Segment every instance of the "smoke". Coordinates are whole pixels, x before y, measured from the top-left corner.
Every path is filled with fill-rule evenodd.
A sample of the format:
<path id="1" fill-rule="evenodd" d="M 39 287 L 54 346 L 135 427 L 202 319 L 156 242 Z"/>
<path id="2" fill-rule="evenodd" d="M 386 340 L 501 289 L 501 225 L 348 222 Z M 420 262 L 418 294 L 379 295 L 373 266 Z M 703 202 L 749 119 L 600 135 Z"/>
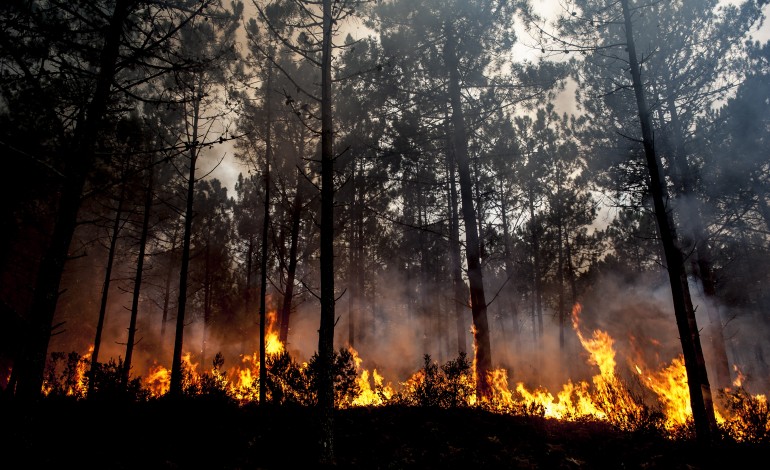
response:
<path id="1" fill-rule="evenodd" d="M 355 312 L 345 282 L 338 281 L 338 290 L 343 293 L 336 305 L 335 349 L 349 347 L 351 313 L 355 315 L 353 343 L 365 369 L 375 369 L 395 386 L 422 368 L 424 355 L 441 364 L 458 357 L 457 330 L 453 299 L 447 295 L 448 286 L 420 286 L 391 272 L 367 280 L 372 287 Z M 648 370 L 661 370 L 682 353 L 667 277 L 664 271 L 635 276 L 603 275 L 581 297 L 582 311 L 577 321 L 583 337 L 590 337 L 596 329 L 603 331 L 613 338 L 618 372 L 627 374 L 636 364 Z M 598 372 L 581 345 L 568 314 L 562 326 L 552 308 L 544 309 L 542 334 L 538 330 L 539 320 L 532 315 L 532 305 L 512 295 L 495 298 L 487 309 L 494 366 L 506 369 L 510 386 L 521 381 L 530 389 L 537 387 L 559 390 L 567 382 L 587 381 Z M 717 311 L 721 319 L 730 365 L 744 377 L 743 385 L 752 393 L 765 393 L 768 389 L 767 329 L 757 314 L 745 309 L 718 304 L 704 297 L 698 281 L 690 285 L 707 366 L 712 363 L 711 339 L 708 335 L 710 313 Z M 226 370 L 239 366 L 243 357 L 259 357 L 258 311 L 252 307 L 252 311 L 217 312 L 204 332 L 201 309 L 193 303 L 188 305 L 183 352 L 191 354 L 191 363 L 199 365 L 201 372 L 210 370 L 216 353 L 224 355 Z M 52 336 L 49 351 L 87 353 L 94 340 L 104 273 L 102 255 L 95 249 L 92 255 L 70 261 L 55 323 L 65 322 L 62 333 Z M 148 276 L 141 298 L 131 376 L 144 376 L 157 364 L 170 369 L 173 349 L 176 307 L 170 310 L 165 336 L 161 337 L 162 317 L 152 276 Z M 103 362 L 125 357 L 131 302 L 131 269 L 118 263 L 111 288 L 99 359 Z M 292 315 L 286 348 L 297 362 L 308 361 L 317 350 L 320 309 L 317 300 L 307 293 L 305 301 L 298 304 Z M 473 359 L 470 309 L 464 307 L 464 328 L 469 360 Z"/>

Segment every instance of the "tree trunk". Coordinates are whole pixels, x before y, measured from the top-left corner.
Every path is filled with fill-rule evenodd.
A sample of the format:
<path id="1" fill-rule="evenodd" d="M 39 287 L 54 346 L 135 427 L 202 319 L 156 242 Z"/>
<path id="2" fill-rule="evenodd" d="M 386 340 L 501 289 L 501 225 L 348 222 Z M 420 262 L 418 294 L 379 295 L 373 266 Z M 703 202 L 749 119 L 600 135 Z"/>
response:
<path id="1" fill-rule="evenodd" d="M 162 312 L 160 341 L 162 345 L 165 345 L 165 338 L 166 328 L 168 321 L 168 313 L 170 308 L 171 284 L 173 273 L 173 266 L 171 262 L 176 246 L 178 230 L 176 224 L 175 226 L 171 242 L 171 246 L 168 266 L 166 272 L 164 288 L 164 296 Z"/>
<path id="2" fill-rule="evenodd" d="M 565 349 L 565 336 L 566 322 L 564 282 L 564 270 L 563 227 L 560 214 L 557 230 L 558 258 L 557 268 L 558 270 L 558 306 L 559 336 L 559 347 L 561 352 L 563 353 Z"/>
<path id="3" fill-rule="evenodd" d="M 463 218 L 466 230 L 466 253 L 473 325 L 475 350 L 476 380 L 477 399 L 487 399 L 491 393 L 488 374 L 491 369 L 491 345 L 488 326 L 487 311 L 480 258 L 480 248 L 476 212 L 474 207 L 472 179 L 470 169 L 467 138 L 463 113 L 458 60 L 456 56 L 454 32 L 452 26 L 446 23 L 446 40 L 444 52 L 444 58 L 449 74 L 449 94 L 452 111 L 453 135 L 454 149 L 460 182 L 460 192 Z"/>
<path id="4" fill-rule="evenodd" d="M 193 208 L 195 185 L 195 169 L 199 152 L 198 139 L 198 124 L 200 116 L 200 104 L 203 97 L 202 84 L 202 75 L 199 74 L 196 94 L 193 100 L 192 142 L 190 142 L 190 166 L 189 170 L 187 192 L 181 263 L 175 337 L 169 393 L 170 397 L 179 398 L 182 394 L 183 365 L 182 361 L 187 292 L 187 282 L 189 269 L 192 223 L 194 214 Z"/>
<path id="5" fill-rule="evenodd" d="M 94 88 L 94 93 L 85 113 L 75 130 L 74 143 L 66 153 L 71 161 L 61 194 L 51 239 L 40 265 L 24 341 L 14 364 L 14 372 L 17 381 L 15 395 L 18 399 L 37 400 L 41 394 L 47 354 L 59 292 L 60 284 L 69 248 L 77 223 L 77 217 L 86 180 L 94 162 L 94 146 L 102 126 L 102 119 L 107 109 L 107 104 L 112 86 L 121 40 L 123 27 L 135 0 L 117 0 L 110 19 L 99 61 L 99 68 Z"/>
<path id="6" fill-rule="evenodd" d="M 287 278 L 280 318 L 280 322 L 279 339 L 283 345 L 288 344 L 288 336 L 293 297 L 293 293 L 298 259 L 297 255 L 303 199 L 301 187 L 302 183 L 302 173 L 297 169 L 296 187 L 291 215 L 291 225 L 289 259 L 287 270 Z"/>
<path id="7" fill-rule="evenodd" d="M 320 261 L 321 307 L 318 353 L 319 372 L 318 383 L 318 404 L 320 415 L 321 447 L 321 464 L 332 464 L 334 460 L 334 408 L 335 404 L 333 375 L 335 307 L 334 270 L 334 179 L 334 167 L 332 99 L 332 79 L 331 75 L 332 61 L 332 0 L 323 0 L 322 76 L 321 81 L 322 94 L 321 111 L 321 194 Z"/>
<path id="8" fill-rule="evenodd" d="M 112 228 L 107 262 L 103 284 L 102 293 L 93 350 L 91 358 L 88 387 L 88 397 L 94 392 L 96 371 L 99 364 L 98 360 L 100 352 L 101 339 L 106 318 L 108 296 L 111 282 L 112 271 L 116 248 L 125 197 L 126 185 L 125 178 L 126 174 L 126 170 L 124 167 L 119 197 Z"/>
<path id="9" fill-rule="evenodd" d="M 353 189 L 352 192 L 353 196 L 352 207 L 353 217 L 349 229 L 349 261 L 348 272 L 349 282 L 351 291 L 348 306 L 348 345 L 355 348 L 356 330 L 356 317 L 357 313 L 359 296 L 358 287 L 359 285 L 357 280 L 361 275 L 359 264 L 357 247 L 360 242 L 357 238 L 358 230 L 358 225 L 356 177 L 356 161 L 354 157 L 350 183 Z"/>
<path id="10" fill-rule="evenodd" d="M 682 345 L 697 441 L 703 445 L 711 445 L 713 433 L 717 430 L 712 398 L 694 310 L 690 296 L 683 256 L 680 250 L 672 217 L 665 204 L 668 197 L 660 169 L 661 165 L 654 147 L 650 112 L 645 99 L 639 63 L 636 54 L 632 28 L 631 16 L 627 0 L 621 0 L 626 32 L 626 39 L 629 62 L 642 132 L 645 154 L 650 177 L 649 184 L 653 199 L 656 218 L 666 259 L 673 300 L 675 316 Z"/>
<path id="11" fill-rule="evenodd" d="M 203 289 L 204 293 L 203 310 L 202 336 L 200 362 L 205 369 L 207 351 L 208 333 L 212 310 L 212 276 L 210 262 L 211 257 L 210 252 L 211 230 L 210 226 L 211 222 L 209 220 L 207 229 L 204 252 L 204 274 Z"/>
<path id="12" fill-rule="evenodd" d="M 268 62 L 267 79 L 265 95 L 266 116 L 265 133 L 265 142 L 266 146 L 264 182 L 265 186 L 264 195 L 262 238 L 261 251 L 260 306 L 259 319 L 260 343 L 259 352 L 260 356 L 259 385 L 259 404 L 264 406 L 266 398 L 267 370 L 266 363 L 266 306 L 268 239 L 270 220 L 270 164 L 272 148 L 271 135 L 271 98 L 272 76 L 272 63 Z"/>
<path id="13" fill-rule="evenodd" d="M 148 169 L 148 180 L 145 197 L 143 219 L 139 243 L 139 247 L 132 299 L 132 305 L 126 347 L 125 359 L 122 372 L 122 387 L 127 388 L 129 383 L 131 364 L 132 366 L 133 349 L 135 344 L 136 324 L 138 313 L 139 300 L 142 281 L 144 260 L 150 223 L 150 218 L 153 196 L 153 192 L 154 166 L 150 165 Z"/>
<path id="14" fill-rule="evenodd" d="M 450 141 L 447 151 L 447 164 L 449 171 L 448 183 L 449 187 L 449 212 L 448 216 L 450 223 L 449 245 L 453 291 L 453 303 L 456 327 L 458 355 L 467 353 L 465 310 L 467 303 L 467 288 L 462 278 L 462 270 L 460 249 L 459 232 L 458 196 L 455 181 L 455 163 Z"/>
<path id="15" fill-rule="evenodd" d="M 363 211 L 364 203 L 363 186 L 360 181 L 356 189 L 356 198 L 354 207 L 354 211 L 356 228 L 356 244 L 355 248 L 356 258 L 356 265 L 355 267 L 357 274 L 354 280 L 355 290 L 354 312 L 359 319 L 363 318 L 363 310 L 366 281 L 366 277 L 364 243 L 364 218 Z M 359 326 L 357 333 L 359 341 L 366 341 L 365 329 Z"/>

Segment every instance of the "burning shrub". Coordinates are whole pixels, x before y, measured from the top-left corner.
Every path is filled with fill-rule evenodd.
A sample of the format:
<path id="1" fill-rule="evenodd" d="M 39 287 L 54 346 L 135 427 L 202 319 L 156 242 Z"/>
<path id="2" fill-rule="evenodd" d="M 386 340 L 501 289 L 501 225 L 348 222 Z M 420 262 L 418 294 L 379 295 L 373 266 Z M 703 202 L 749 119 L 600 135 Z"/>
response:
<path id="1" fill-rule="evenodd" d="M 50 358 L 46 365 L 46 369 L 43 386 L 43 394 L 49 397 L 71 397 L 76 399 L 80 399 L 84 398 L 87 390 L 87 381 L 85 372 L 89 364 L 89 360 L 76 352 L 71 352 L 68 354 L 61 352 L 54 352 L 50 354 Z"/>
<path id="2" fill-rule="evenodd" d="M 474 384 L 472 379 L 471 364 L 462 352 L 457 359 L 448 362 L 440 367 L 431 358 L 430 354 L 425 354 L 423 368 L 412 376 L 408 381 L 403 384 L 403 390 L 393 397 L 393 402 L 413 406 L 450 408 L 468 405 L 470 398 L 474 392 Z"/>
<path id="3" fill-rule="evenodd" d="M 218 352 L 212 362 L 213 366 L 211 373 L 206 372 L 201 375 L 199 382 L 200 396 L 207 399 L 219 401 L 232 401 L 229 391 L 228 381 L 226 375 L 222 370 L 224 363 L 224 356 Z"/>
<path id="4" fill-rule="evenodd" d="M 127 384 L 123 384 L 122 376 L 124 367 L 122 359 L 116 361 L 112 359 L 107 363 L 96 363 L 92 374 L 90 370 L 90 355 L 83 356 L 76 352 L 65 353 L 61 352 L 52 352 L 46 367 L 43 388 L 44 395 L 50 398 L 56 398 L 67 397 L 78 400 L 85 399 L 88 394 L 88 399 L 144 401 L 149 398 L 149 392 L 142 387 L 141 377 L 137 377 L 129 380 Z"/>
<path id="5" fill-rule="evenodd" d="M 292 403 L 295 404 L 307 404 L 312 401 L 310 397 L 313 396 L 310 380 L 307 374 L 306 367 L 303 367 L 292 358 L 288 351 L 284 350 L 279 353 L 267 356 L 266 360 L 267 372 L 267 384 L 268 397 L 273 403 L 280 404 Z"/>
<path id="6" fill-rule="evenodd" d="M 608 377 L 594 378 L 595 391 L 593 395 L 593 401 L 609 423 L 620 429 L 626 431 L 648 431 L 662 428 L 663 422 L 663 413 L 656 412 L 644 404 L 641 399 L 632 394 L 628 386 L 617 375 Z"/>
<path id="7" fill-rule="evenodd" d="M 181 366 L 181 385 L 182 395 L 187 398 L 193 398 L 201 393 L 201 379 L 197 372 L 195 367 L 189 362 L 189 356 L 186 360 L 184 357 Z"/>
<path id="8" fill-rule="evenodd" d="M 765 395 L 751 395 L 741 386 L 734 389 L 719 390 L 719 396 L 730 416 L 721 426 L 727 435 L 738 442 L 761 443 L 770 443 L 770 411 Z"/>

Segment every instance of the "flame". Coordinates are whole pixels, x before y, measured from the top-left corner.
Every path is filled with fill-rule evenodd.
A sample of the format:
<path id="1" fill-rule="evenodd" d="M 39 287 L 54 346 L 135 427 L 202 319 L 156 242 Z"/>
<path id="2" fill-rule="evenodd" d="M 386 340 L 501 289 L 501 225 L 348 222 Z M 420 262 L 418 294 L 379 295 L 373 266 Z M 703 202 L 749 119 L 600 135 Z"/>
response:
<path id="1" fill-rule="evenodd" d="M 486 371 L 490 394 L 480 400 L 476 395 L 477 368 L 475 353 L 472 362 L 454 362 L 453 368 L 426 361 L 426 365 L 399 384 L 398 392 L 376 368 L 363 368 L 364 361 L 353 347 L 348 348 L 356 373 L 354 394 L 346 395 L 337 405 L 341 407 L 380 406 L 406 399 L 406 403 L 446 406 L 478 406 L 500 413 L 537 415 L 561 420 L 594 419 L 605 421 L 624 429 L 634 429 L 635 423 L 644 424 L 651 395 L 662 412 L 662 427 L 671 432 L 692 420 L 685 364 L 681 355 L 662 368 L 651 368 L 639 360 L 635 363 L 628 362 L 628 371 L 637 384 L 653 394 L 643 394 L 649 400 L 643 404 L 640 397 L 634 397 L 619 374 L 614 341 L 608 332 L 597 329 L 586 335 L 581 324 L 582 305 L 576 303 L 571 313 L 572 326 L 587 357 L 587 363 L 597 368 L 597 373 L 586 381 L 567 380 L 556 393 L 542 387 L 529 388 L 520 380 L 511 389 L 508 371 L 502 368 Z M 183 355 L 184 386 L 187 393 L 201 392 L 203 386 L 213 386 L 241 403 L 254 402 L 259 398 L 259 353 L 242 355 L 240 363 L 225 372 L 219 370 L 222 362 L 215 363 L 210 372 L 202 371 L 189 352 Z M 742 388 L 747 377 L 735 366 L 736 377 L 732 388 L 721 391 L 728 401 L 725 418 L 724 410 L 716 410 L 717 421 L 728 434 L 739 440 L 750 440 L 770 434 L 770 413 L 765 395 L 750 395 Z M 55 384 L 44 383 L 44 393 L 56 392 L 78 397 L 85 396 L 87 367 L 93 347 L 77 361 L 76 368 L 71 355 L 64 374 L 68 388 Z M 275 329 L 277 316 L 275 310 L 267 314 L 265 350 L 271 360 L 270 367 L 290 367 L 304 377 L 309 363 L 298 364 L 288 357 Z M 155 362 L 142 382 L 151 397 L 160 397 L 170 390 L 170 371 Z M 272 370 L 267 399 L 273 399 L 273 394 L 301 399 L 306 390 L 294 389 L 277 368 Z M 654 346 L 660 343 L 650 338 L 647 343 Z M 470 331 L 475 336 L 475 328 L 471 326 Z"/>
<path id="2" fill-rule="evenodd" d="M 267 317 L 265 339 L 265 349 L 267 355 L 276 355 L 282 353 L 284 350 L 284 346 L 280 340 L 278 333 L 274 330 L 277 317 L 277 313 L 274 311 L 269 311 Z"/>
<path id="3" fill-rule="evenodd" d="M 351 345 L 348 349 L 352 355 L 358 375 L 356 381 L 359 391 L 358 395 L 350 401 L 349 406 L 380 406 L 386 404 L 392 397 L 395 393 L 390 383 L 384 385 L 384 377 L 378 373 L 376 367 L 370 374 L 369 370 L 361 368 L 363 360 Z"/>
<path id="4" fill-rule="evenodd" d="M 733 386 L 736 387 L 742 387 L 742 385 L 745 380 L 745 376 L 738 366 L 734 364 L 733 368 L 736 374 L 736 377 L 733 382 Z"/>
<path id="5" fill-rule="evenodd" d="M 555 397 L 548 390 L 542 389 L 528 390 L 523 383 L 517 383 L 516 391 L 521 398 L 520 408 L 530 412 L 540 412 L 546 417 L 561 419 L 575 419 L 583 417 L 590 417 L 611 422 L 622 427 L 628 427 L 642 412 L 642 407 L 633 398 L 616 373 L 615 351 L 613 347 L 614 341 L 608 333 L 595 329 L 589 339 L 581 331 L 579 318 L 582 308 L 578 302 L 573 308 L 571 315 L 571 322 L 583 348 L 589 353 L 589 363 L 598 366 L 599 374 L 592 376 L 592 385 L 584 381 L 575 383 L 569 381 L 563 385 L 561 390 Z"/>
<path id="6" fill-rule="evenodd" d="M 71 396 L 84 397 L 87 392 L 88 383 L 87 372 L 90 365 L 90 361 L 94 348 L 93 343 L 89 348 L 88 352 L 82 356 L 82 358 L 77 362 L 75 374 L 76 378 L 74 385 L 67 390 L 67 396 Z"/>
<path id="7" fill-rule="evenodd" d="M 164 395 L 170 390 L 170 377 L 171 375 L 169 370 L 163 366 L 156 363 L 150 367 L 148 375 L 144 380 L 144 386 L 150 391 L 150 395 L 154 397 L 159 397 Z"/>
<path id="8" fill-rule="evenodd" d="M 692 414 L 685 366 L 683 357 L 681 355 L 671 361 L 671 364 L 657 372 L 640 372 L 645 386 L 655 392 L 664 409 L 665 425 L 668 430 L 678 426 L 685 425 Z"/>
<path id="9" fill-rule="evenodd" d="M 53 369 L 50 374 L 47 373 L 42 383 L 41 392 L 44 396 L 48 396 L 53 393 L 62 394 L 69 397 L 83 398 L 87 395 L 88 381 L 88 373 L 90 362 L 94 347 L 92 344 L 88 350 L 88 352 L 81 355 L 75 352 L 73 352 L 66 356 L 60 353 L 52 355 L 52 362 L 47 365 Z M 62 366 L 58 365 L 60 360 L 66 363 Z"/>

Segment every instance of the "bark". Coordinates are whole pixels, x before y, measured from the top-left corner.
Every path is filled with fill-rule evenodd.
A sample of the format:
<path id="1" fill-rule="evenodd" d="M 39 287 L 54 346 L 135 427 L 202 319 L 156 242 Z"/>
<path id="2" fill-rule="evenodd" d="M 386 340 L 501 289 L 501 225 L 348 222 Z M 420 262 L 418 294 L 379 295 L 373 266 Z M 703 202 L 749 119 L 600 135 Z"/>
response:
<path id="1" fill-rule="evenodd" d="M 333 177 L 335 156 L 333 149 L 332 84 L 331 70 L 332 66 L 332 0 L 323 0 L 323 20 L 321 98 L 321 196 L 320 261 L 321 306 L 318 353 L 319 368 L 318 387 L 318 398 L 321 438 L 321 464 L 332 464 L 334 460 L 334 408 L 335 404 L 333 374 L 335 306 L 334 273 L 334 198 Z"/>
<path id="2" fill-rule="evenodd" d="M 710 386 L 708 380 L 695 314 L 690 295 L 682 252 L 679 247 L 676 232 L 671 213 L 667 209 L 665 203 L 668 198 L 667 192 L 660 168 L 661 164 L 654 146 L 650 112 L 646 103 L 639 64 L 636 53 L 628 0 L 621 0 L 626 32 L 626 42 L 631 73 L 642 133 L 644 150 L 650 178 L 649 183 L 654 205 L 656 219 L 666 260 L 672 294 L 675 315 L 684 357 L 690 395 L 690 400 L 697 440 L 702 445 L 710 445 L 717 429 Z"/>
<path id="3" fill-rule="evenodd" d="M 129 383 L 135 340 L 139 301 L 143 272 L 144 260 L 148 236 L 153 195 L 153 181 L 154 177 L 152 164 L 148 170 L 148 184 L 146 190 L 144 205 L 144 211 L 139 244 L 139 251 L 137 259 L 137 263 L 132 296 L 132 304 L 125 357 L 122 373 L 122 385 L 125 389 Z"/>
<path id="4" fill-rule="evenodd" d="M 366 271 L 364 264 L 365 255 L 364 250 L 364 221 L 363 210 L 364 202 L 363 187 L 360 183 L 356 189 L 357 197 L 355 203 L 354 210 L 356 225 L 356 244 L 355 248 L 356 256 L 356 265 L 357 275 L 354 280 L 355 292 L 354 313 L 358 315 L 359 319 L 363 317 L 362 307 L 364 304 L 363 300 L 365 293 Z M 365 329 L 358 327 L 358 336 L 359 340 L 366 341 Z"/>
<path id="5" fill-rule="evenodd" d="M 355 348 L 356 330 L 356 317 L 359 304 L 358 278 L 362 275 L 359 268 L 358 252 L 357 248 L 360 243 L 358 236 L 358 228 L 359 224 L 356 197 L 357 197 L 356 178 L 356 162 L 354 158 L 350 183 L 353 188 L 353 194 L 352 209 L 353 215 L 349 233 L 349 264 L 348 269 L 349 273 L 350 293 L 350 300 L 348 306 L 348 345 Z"/>
<path id="6" fill-rule="evenodd" d="M 100 352 L 101 339 L 106 318 L 108 296 L 111 282 L 112 272 L 117 242 L 121 225 L 121 220 L 126 189 L 125 180 L 126 170 L 124 169 L 123 179 L 121 183 L 121 187 L 111 233 L 107 262 L 103 284 L 102 293 L 93 350 L 90 364 L 88 394 L 90 396 L 94 392 L 96 371 L 99 364 L 98 360 Z"/>
<path id="7" fill-rule="evenodd" d="M 173 266 L 171 262 L 171 258 L 176 249 L 177 237 L 178 232 L 176 226 L 175 227 L 171 242 L 169 262 L 166 273 L 164 288 L 164 295 L 162 311 L 161 328 L 161 337 L 160 335 L 161 344 L 165 344 L 165 338 L 166 328 L 168 321 L 168 313 L 170 308 L 171 284 L 173 273 Z"/>
<path id="8" fill-rule="evenodd" d="M 117 0 L 110 19 L 100 57 L 93 95 L 82 120 L 76 128 L 73 144 L 66 153 L 71 163 L 62 189 L 50 243 L 41 261 L 24 341 L 14 365 L 16 384 L 15 396 L 20 399 L 37 400 L 41 394 L 47 354 L 59 292 L 61 280 L 70 245 L 77 223 L 77 217 L 81 202 L 81 197 L 87 177 L 94 163 L 95 153 L 95 143 L 102 126 L 102 119 L 106 112 L 115 73 L 115 66 L 118 58 L 123 27 L 135 0 Z"/>
<path id="9" fill-rule="evenodd" d="M 566 315 L 565 309 L 564 274 L 564 265 L 563 234 L 564 228 L 561 222 L 561 216 L 557 227 L 558 259 L 558 294 L 558 310 L 559 332 L 559 345 L 560 351 L 564 352 L 566 344 L 565 343 Z M 560 206 L 558 210 L 561 210 Z"/>
<path id="10" fill-rule="evenodd" d="M 195 169 L 199 152 L 198 139 L 198 126 L 200 115 L 200 103 L 203 97 L 202 84 L 202 75 L 198 76 L 198 85 L 193 103 L 191 131 L 192 129 L 192 142 L 190 142 L 190 164 L 188 178 L 184 228 L 181 259 L 179 290 L 174 346 L 169 394 L 173 398 L 181 398 L 183 384 L 182 357 L 183 351 L 187 293 L 187 282 L 189 270 L 191 240 L 193 216 L 193 207 L 195 187 Z"/>
<path id="11" fill-rule="evenodd" d="M 455 166 L 454 155 L 449 142 L 449 149 L 447 153 L 447 165 L 449 169 L 448 183 L 449 187 L 449 212 L 448 216 L 450 223 L 449 245 L 453 291 L 453 301 L 457 338 L 458 354 L 467 353 L 465 310 L 467 303 L 467 287 L 462 277 L 462 271 L 459 234 L 458 196 L 455 180 Z"/>
<path id="12" fill-rule="evenodd" d="M 259 356 L 260 365 L 259 376 L 259 404 L 264 406 L 266 399 L 267 369 L 266 364 L 266 318 L 267 314 L 266 307 L 267 271 L 268 240 L 270 220 L 270 165 L 272 148 L 271 135 L 271 110 L 272 62 L 268 65 L 265 98 L 266 114 L 265 133 L 265 142 L 266 146 L 264 182 L 265 186 L 264 195 L 263 218 L 261 253 L 260 301 L 259 320 L 259 335 L 260 339 Z"/>
<path id="13" fill-rule="evenodd" d="M 292 207 L 291 218 L 291 225 L 289 258 L 287 268 L 287 278 L 280 318 L 280 322 L 279 339 L 283 345 L 288 344 L 288 337 L 290 320 L 292 308 L 293 295 L 297 264 L 298 264 L 298 245 L 303 201 L 303 197 L 301 188 L 302 182 L 302 176 L 299 170 L 297 171 L 296 188 Z"/>
<path id="14" fill-rule="evenodd" d="M 212 306 L 212 276 L 210 264 L 211 255 L 210 252 L 210 241 L 211 233 L 210 224 L 210 220 L 208 223 L 206 244 L 204 250 L 204 276 L 203 287 L 204 295 L 203 310 L 204 312 L 202 328 L 202 340 L 200 362 L 205 368 L 207 351 L 207 345 L 209 325 L 211 320 Z"/>
<path id="15" fill-rule="evenodd" d="M 459 175 L 462 213 L 466 231 L 466 253 L 474 336 L 476 375 L 476 392 L 479 399 L 489 398 L 491 391 L 488 374 L 491 369 L 491 346 L 487 316 L 487 308 L 484 291 L 482 270 L 480 260 L 480 247 L 476 212 L 474 206 L 473 190 L 468 151 L 468 145 L 461 97 L 459 66 L 455 50 L 456 44 L 455 33 L 451 25 L 446 24 L 446 41 L 444 51 L 444 58 L 449 74 L 449 95 L 452 112 L 453 136 L 454 151 Z"/>

